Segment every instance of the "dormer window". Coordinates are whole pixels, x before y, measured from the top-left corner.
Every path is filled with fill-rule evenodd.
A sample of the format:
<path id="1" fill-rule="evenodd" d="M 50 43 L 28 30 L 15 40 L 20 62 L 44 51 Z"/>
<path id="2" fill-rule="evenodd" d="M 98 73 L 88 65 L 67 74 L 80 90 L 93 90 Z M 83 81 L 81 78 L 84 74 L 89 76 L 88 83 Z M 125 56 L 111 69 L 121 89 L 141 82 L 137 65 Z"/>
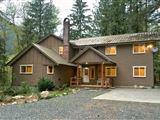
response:
<path id="1" fill-rule="evenodd" d="M 116 55 L 116 46 L 108 46 L 110 47 L 106 47 L 105 50 L 105 55 Z"/>
<path id="2" fill-rule="evenodd" d="M 64 46 L 60 46 L 59 49 L 59 55 L 63 55 L 64 48 L 62 47 Z"/>
<path id="3" fill-rule="evenodd" d="M 146 52 L 145 45 L 146 44 L 134 44 L 133 47 L 133 54 L 141 54 Z"/>

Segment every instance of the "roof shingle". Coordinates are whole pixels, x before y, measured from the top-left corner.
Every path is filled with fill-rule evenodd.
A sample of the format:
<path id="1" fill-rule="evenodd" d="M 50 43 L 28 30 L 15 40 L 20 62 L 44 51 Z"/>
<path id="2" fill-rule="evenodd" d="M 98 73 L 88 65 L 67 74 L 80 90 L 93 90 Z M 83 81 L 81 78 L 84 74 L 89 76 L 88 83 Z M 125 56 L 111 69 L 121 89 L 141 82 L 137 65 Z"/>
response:
<path id="1" fill-rule="evenodd" d="M 160 40 L 160 33 L 158 32 L 145 32 L 143 33 L 137 33 L 129 34 L 115 35 L 105 36 L 99 37 L 85 38 L 81 38 L 77 40 L 71 40 L 70 43 L 77 46 L 93 45 L 109 44 L 112 44 L 127 43 L 137 42 L 150 41 Z"/>
<path id="2" fill-rule="evenodd" d="M 69 63 L 56 52 L 55 50 L 49 49 L 45 47 L 41 46 L 37 44 L 33 44 L 34 46 L 35 47 L 43 54 L 51 60 L 57 64 L 67 65 L 70 66 L 76 66 L 76 65 Z"/>

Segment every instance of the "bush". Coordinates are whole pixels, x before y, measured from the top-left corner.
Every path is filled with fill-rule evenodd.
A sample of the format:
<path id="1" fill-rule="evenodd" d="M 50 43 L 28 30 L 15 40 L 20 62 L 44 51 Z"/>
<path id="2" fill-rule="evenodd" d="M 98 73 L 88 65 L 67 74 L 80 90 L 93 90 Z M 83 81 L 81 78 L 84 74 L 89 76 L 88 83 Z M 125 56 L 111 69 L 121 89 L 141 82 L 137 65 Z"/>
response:
<path id="1" fill-rule="evenodd" d="M 9 95 L 14 96 L 20 94 L 27 94 L 32 92 L 30 91 L 32 91 L 30 87 L 26 82 L 22 82 L 20 87 L 14 87 L 10 86 L 5 88 L 3 92 L 5 95 Z"/>
<path id="2" fill-rule="evenodd" d="M 25 83 L 27 82 L 22 82 L 21 85 L 20 89 L 18 90 L 18 94 L 26 94 L 31 93 L 32 90 L 31 89 L 29 85 L 30 84 Z"/>
<path id="3" fill-rule="evenodd" d="M 40 79 L 38 83 L 38 90 L 41 91 L 49 90 L 53 90 L 53 89 L 55 86 L 53 82 L 54 81 L 52 81 L 47 78 L 44 77 Z"/>
<path id="4" fill-rule="evenodd" d="M 3 102 L 5 100 L 5 96 L 4 95 L 0 95 L 0 102 Z"/>
<path id="5" fill-rule="evenodd" d="M 60 84 L 62 85 L 58 85 L 57 88 L 59 90 L 63 90 L 67 88 L 69 86 L 66 84 Z"/>
<path id="6" fill-rule="evenodd" d="M 6 87 L 3 92 L 5 95 L 9 95 L 13 96 L 18 94 L 16 89 L 12 87 Z"/>

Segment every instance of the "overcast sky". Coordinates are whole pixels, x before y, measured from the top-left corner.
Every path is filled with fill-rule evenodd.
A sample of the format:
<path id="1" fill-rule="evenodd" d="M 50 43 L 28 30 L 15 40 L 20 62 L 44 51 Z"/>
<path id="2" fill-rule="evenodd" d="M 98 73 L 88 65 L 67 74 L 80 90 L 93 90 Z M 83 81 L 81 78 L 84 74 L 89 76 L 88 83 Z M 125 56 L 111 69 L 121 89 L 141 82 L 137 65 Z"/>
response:
<path id="1" fill-rule="evenodd" d="M 62 22 L 64 18 L 68 16 L 71 12 L 70 10 L 72 9 L 73 3 L 76 1 L 74 0 L 52 0 L 54 5 L 58 8 L 60 13 L 59 12 L 59 17 L 61 21 Z M 92 10 L 94 6 L 98 0 L 82 0 L 88 3 L 87 4 L 91 10 Z M 18 3 L 29 1 L 31 0 L 11 0 L 14 4 L 21 5 Z M 5 9 L 5 5 L 2 5 L 5 3 L 1 4 L 3 3 L 0 4 L 0 8 L 1 10 Z M 62 27 L 62 25 L 58 27 L 58 31 L 61 31 Z"/>

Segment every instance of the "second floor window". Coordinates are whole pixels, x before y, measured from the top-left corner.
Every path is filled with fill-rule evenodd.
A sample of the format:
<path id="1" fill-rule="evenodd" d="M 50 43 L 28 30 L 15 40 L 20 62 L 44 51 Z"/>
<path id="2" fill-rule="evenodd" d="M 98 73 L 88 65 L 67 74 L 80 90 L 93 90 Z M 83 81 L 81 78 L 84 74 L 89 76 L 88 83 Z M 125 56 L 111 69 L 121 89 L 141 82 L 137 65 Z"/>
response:
<path id="1" fill-rule="evenodd" d="M 63 46 L 60 46 L 59 49 L 59 55 L 62 55 L 64 50 Z"/>
<path id="2" fill-rule="evenodd" d="M 105 50 L 105 55 L 116 55 L 116 46 L 109 46 L 111 47 L 106 47 Z"/>
<path id="3" fill-rule="evenodd" d="M 145 44 L 134 44 L 133 47 L 133 54 L 139 54 L 147 52 L 145 50 Z"/>

